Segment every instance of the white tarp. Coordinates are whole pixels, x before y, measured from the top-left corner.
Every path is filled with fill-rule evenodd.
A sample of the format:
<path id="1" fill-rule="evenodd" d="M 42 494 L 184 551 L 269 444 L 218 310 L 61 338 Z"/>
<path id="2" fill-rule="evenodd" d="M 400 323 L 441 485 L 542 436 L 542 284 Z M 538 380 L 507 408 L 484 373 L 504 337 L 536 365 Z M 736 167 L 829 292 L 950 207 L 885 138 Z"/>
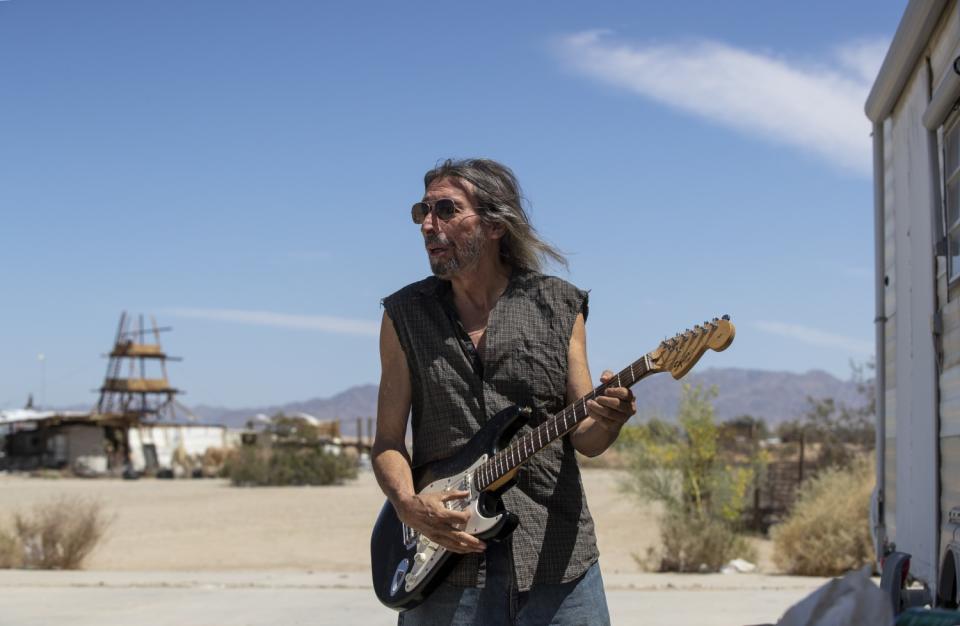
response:
<path id="1" fill-rule="evenodd" d="M 893 626 L 894 618 L 889 599 L 872 581 L 870 575 L 871 565 L 850 573 L 841 578 L 833 579 L 790 608 L 778 622 L 776 626 Z"/>
<path id="2" fill-rule="evenodd" d="M 41 411 L 33 409 L 11 409 L 7 410 L 0 410 L 0 425 L 9 424 L 20 422 L 32 422 L 41 421 L 54 418 L 80 418 L 89 417 L 91 414 L 85 411 Z"/>

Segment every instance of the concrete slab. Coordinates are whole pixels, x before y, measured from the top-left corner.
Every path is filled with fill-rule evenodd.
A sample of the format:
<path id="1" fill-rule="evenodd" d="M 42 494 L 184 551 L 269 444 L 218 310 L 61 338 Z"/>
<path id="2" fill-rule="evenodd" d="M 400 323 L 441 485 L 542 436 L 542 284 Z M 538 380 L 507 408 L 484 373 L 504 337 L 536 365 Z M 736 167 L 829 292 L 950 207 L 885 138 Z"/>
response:
<path id="1" fill-rule="evenodd" d="M 0 626 L 46 626 L 65 622 L 75 626 L 246 626 L 371 624 L 396 624 L 396 614 L 382 607 L 373 595 L 367 575 L 357 573 L 341 574 L 326 572 L 63 572 L 0 570 Z M 613 623 L 676 626 L 738 626 L 774 622 L 788 607 L 822 584 L 826 579 L 754 575 L 681 575 L 641 574 L 607 576 L 608 599 Z"/>

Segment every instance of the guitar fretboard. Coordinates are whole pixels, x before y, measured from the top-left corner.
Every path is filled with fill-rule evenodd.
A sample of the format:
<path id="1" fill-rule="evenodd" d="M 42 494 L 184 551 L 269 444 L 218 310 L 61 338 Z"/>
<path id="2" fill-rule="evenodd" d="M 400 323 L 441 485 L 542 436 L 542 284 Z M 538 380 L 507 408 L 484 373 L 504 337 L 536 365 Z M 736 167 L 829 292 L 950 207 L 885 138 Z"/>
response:
<path id="1" fill-rule="evenodd" d="M 587 417 L 586 402 L 602 395 L 608 387 L 630 387 L 653 371 L 653 363 L 649 355 L 645 355 L 617 374 L 607 382 L 597 387 L 574 402 L 539 426 L 514 440 L 509 446 L 498 452 L 475 470 L 473 480 L 478 490 L 483 490 L 524 463 L 549 444 L 575 428 L 577 424 Z"/>

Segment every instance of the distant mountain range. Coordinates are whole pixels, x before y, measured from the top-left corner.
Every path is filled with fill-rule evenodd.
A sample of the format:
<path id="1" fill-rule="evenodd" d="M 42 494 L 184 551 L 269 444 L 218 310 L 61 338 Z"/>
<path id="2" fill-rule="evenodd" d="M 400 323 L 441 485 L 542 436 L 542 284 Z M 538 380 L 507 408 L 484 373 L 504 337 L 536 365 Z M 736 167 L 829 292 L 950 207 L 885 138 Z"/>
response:
<path id="1" fill-rule="evenodd" d="M 191 411 L 204 422 L 224 424 L 231 427 L 243 427 L 249 419 L 259 414 L 270 416 L 280 413 L 291 415 L 297 413 L 305 413 L 321 419 L 342 419 L 344 423 L 344 434 L 354 435 L 356 417 L 375 417 L 378 391 L 378 385 L 362 385 L 352 387 L 329 398 L 318 398 L 278 405 L 249 408 L 227 408 L 203 405 L 191 407 Z"/>
<path id="2" fill-rule="evenodd" d="M 745 414 L 763 418 L 771 425 L 802 416 L 808 407 L 807 398 L 833 398 L 836 402 L 852 406 L 863 406 L 867 400 L 859 395 L 855 382 L 841 380 L 823 371 L 812 370 L 802 374 L 786 372 L 732 368 L 718 368 L 692 373 L 681 382 L 664 375 L 654 376 L 638 384 L 634 389 L 638 402 L 638 416 L 642 418 L 656 416 L 668 420 L 676 417 L 682 382 L 705 387 L 716 386 L 719 393 L 714 403 L 717 418 L 722 421 Z M 258 414 L 273 415 L 279 412 L 286 414 L 306 413 L 321 419 L 343 419 L 343 432 L 347 435 L 355 434 L 355 417 L 375 417 L 378 386 L 363 385 L 350 388 L 329 398 L 319 398 L 279 405 L 248 408 L 229 408 L 201 405 L 192 407 L 192 411 L 205 422 L 224 424 L 231 427 L 241 427 L 252 417 Z"/>

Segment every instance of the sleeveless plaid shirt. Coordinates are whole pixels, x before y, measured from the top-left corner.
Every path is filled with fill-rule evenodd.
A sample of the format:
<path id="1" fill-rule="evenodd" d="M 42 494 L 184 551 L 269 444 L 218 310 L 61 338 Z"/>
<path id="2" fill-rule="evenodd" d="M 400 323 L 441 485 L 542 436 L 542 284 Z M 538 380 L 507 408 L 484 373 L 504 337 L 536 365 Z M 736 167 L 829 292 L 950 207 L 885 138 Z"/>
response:
<path id="1" fill-rule="evenodd" d="M 515 269 L 505 290 L 490 313 L 479 366 L 469 352 L 472 347 L 453 306 L 450 282 L 431 277 L 410 285 L 384 299 L 383 305 L 395 328 L 408 363 L 412 390 L 412 461 L 414 468 L 455 454 L 494 414 L 516 403 L 534 409 L 528 427 L 534 427 L 565 407 L 569 342 L 577 314 L 587 315 L 587 293 L 560 279 Z M 536 583 L 565 583 L 582 575 L 598 558 L 593 521 L 588 508 L 573 447 L 568 435 L 550 444 L 519 469 L 516 485 L 503 494 L 505 506 L 519 516 L 519 524 L 510 539 L 516 587 L 523 592 Z M 445 579 L 456 586 L 483 586 L 483 555 L 465 555 Z"/>

